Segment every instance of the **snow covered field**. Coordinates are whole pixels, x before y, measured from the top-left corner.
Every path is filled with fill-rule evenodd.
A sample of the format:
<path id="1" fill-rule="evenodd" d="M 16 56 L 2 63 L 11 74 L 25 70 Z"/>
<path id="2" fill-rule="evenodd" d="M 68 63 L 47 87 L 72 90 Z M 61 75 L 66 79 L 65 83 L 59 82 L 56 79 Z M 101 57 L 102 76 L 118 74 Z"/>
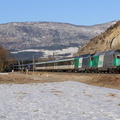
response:
<path id="1" fill-rule="evenodd" d="M 77 82 L 67 81 L 65 82 L 43 83 L 21 84 L 0 84 L 0 120 L 120 120 L 120 90 L 117 90 L 106 88 L 92 86 Z"/>

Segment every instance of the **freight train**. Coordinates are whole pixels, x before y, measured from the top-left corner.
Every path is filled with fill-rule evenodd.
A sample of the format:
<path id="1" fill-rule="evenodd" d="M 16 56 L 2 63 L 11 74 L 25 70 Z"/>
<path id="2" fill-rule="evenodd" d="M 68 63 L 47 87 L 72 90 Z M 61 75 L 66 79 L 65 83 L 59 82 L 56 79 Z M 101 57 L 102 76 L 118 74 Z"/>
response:
<path id="1" fill-rule="evenodd" d="M 112 50 L 108 51 L 105 51 L 93 54 L 88 54 L 82 55 L 75 57 L 67 58 L 56 60 L 47 61 L 43 62 L 39 62 L 27 64 L 19 65 L 15 65 L 14 68 L 17 69 L 23 68 L 28 70 L 41 71 L 69 71 L 78 72 L 95 73 L 105 72 L 110 73 L 120 73 L 120 50 Z"/>

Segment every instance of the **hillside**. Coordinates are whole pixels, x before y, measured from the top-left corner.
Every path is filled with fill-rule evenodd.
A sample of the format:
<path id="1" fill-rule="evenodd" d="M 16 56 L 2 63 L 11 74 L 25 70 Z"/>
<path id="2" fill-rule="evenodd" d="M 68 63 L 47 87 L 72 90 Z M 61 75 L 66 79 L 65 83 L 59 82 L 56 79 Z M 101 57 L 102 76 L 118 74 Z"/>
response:
<path id="1" fill-rule="evenodd" d="M 4 47 L 8 49 L 10 51 L 16 56 L 14 57 L 20 57 L 21 59 L 21 55 L 24 59 L 24 57 L 28 58 L 34 54 L 38 57 L 43 56 L 47 53 L 49 54 L 53 54 L 53 51 L 58 50 L 60 50 L 72 47 L 74 50 L 70 50 L 74 53 L 76 52 L 76 48 L 77 48 L 84 45 L 86 43 L 92 38 L 98 35 L 106 30 L 107 28 L 116 23 L 116 21 L 114 21 L 108 23 L 90 26 L 86 26 L 74 25 L 66 23 L 46 22 L 29 22 L 13 23 L 1 24 L 0 27 L 0 44 Z M 72 54 L 72 53 L 68 51 L 68 52 L 64 54 Z M 44 50 L 45 51 L 48 50 L 45 54 Z M 60 54 L 59 52 L 58 55 Z"/>
<path id="2" fill-rule="evenodd" d="M 79 49 L 77 54 L 76 53 L 76 57 L 78 55 L 84 54 L 93 53 L 104 51 L 116 49 L 120 49 L 120 21 L 117 21 L 117 23 L 108 28 L 105 32 L 90 40 L 90 42 L 89 42 Z"/>

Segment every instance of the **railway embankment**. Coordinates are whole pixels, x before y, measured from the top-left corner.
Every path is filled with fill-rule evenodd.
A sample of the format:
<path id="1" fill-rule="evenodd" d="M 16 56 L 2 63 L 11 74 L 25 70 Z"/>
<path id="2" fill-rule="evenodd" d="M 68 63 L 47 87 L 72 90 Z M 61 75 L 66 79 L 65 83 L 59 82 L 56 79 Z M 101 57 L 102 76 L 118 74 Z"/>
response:
<path id="1" fill-rule="evenodd" d="M 28 74 L 17 72 L 18 73 L 14 72 L 12 72 L 14 73 L 4 74 L 0 74 L 0 84 L 24 84 L 35 83 L 39 83 L 56 82 L 71 81 L 75 81 L 87 84 L 96 86 L 105 87 L 116 89 L 119 89 L 120 91 L 120 74 L 94 74 L 78 73 L 74 73 L 58 72 L 33 72 L 35 73 L 31 72 L 27 73 Z"/>

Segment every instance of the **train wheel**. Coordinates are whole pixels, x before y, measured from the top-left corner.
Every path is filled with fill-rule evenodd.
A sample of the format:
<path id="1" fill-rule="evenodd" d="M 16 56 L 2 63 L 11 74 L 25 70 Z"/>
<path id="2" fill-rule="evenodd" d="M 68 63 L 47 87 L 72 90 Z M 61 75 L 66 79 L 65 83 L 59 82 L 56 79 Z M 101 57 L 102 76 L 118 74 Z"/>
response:
<path id="1" fill-rule="evenodd" d="M 115 69 L 115 73 L 117 73 L 118 75 L 119 71 L 118 69 L 117 69 Z"/>
<path id="2" fill-rule="evenodd" d="M 96 68 L 95 73 L 98 73 L 98 69 L 97 70 Z"/>

